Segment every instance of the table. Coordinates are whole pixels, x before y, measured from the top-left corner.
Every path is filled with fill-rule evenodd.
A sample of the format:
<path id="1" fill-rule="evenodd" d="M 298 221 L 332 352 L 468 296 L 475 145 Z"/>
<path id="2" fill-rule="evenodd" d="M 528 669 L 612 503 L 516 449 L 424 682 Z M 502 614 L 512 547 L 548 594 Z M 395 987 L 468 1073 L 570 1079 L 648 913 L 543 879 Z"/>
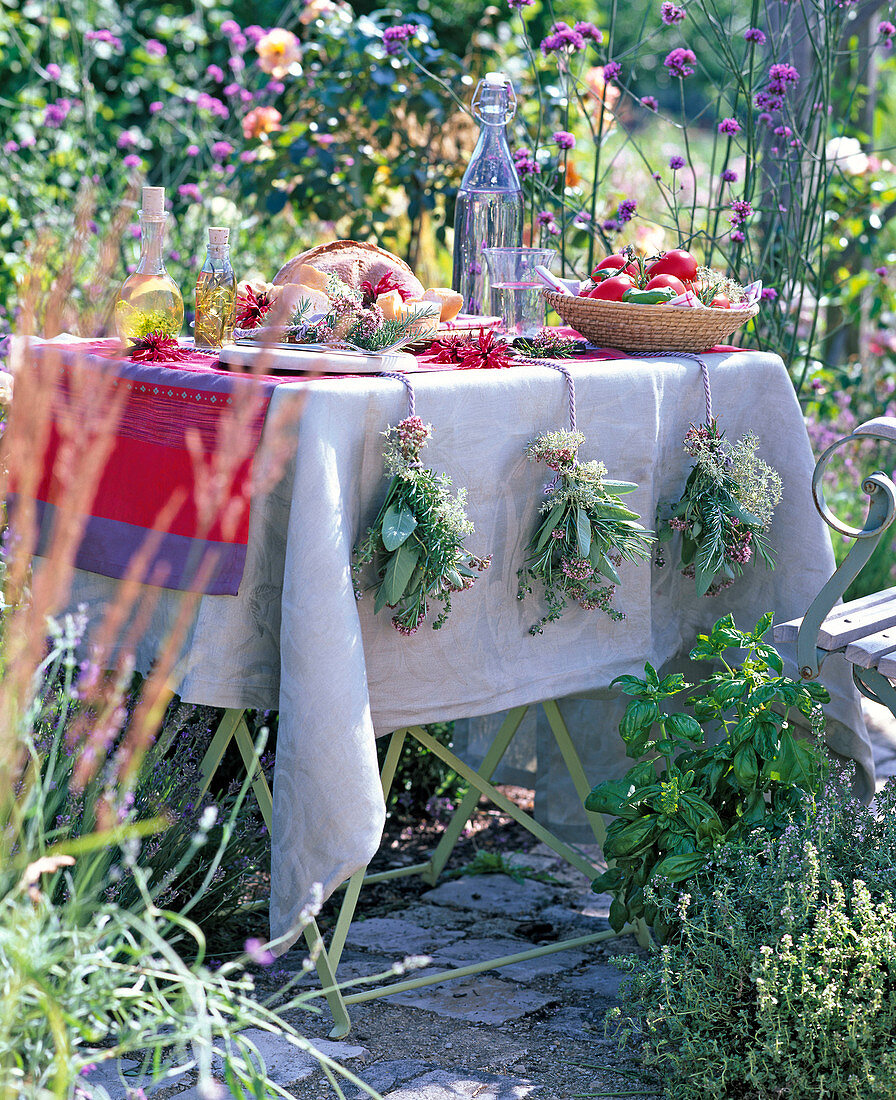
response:
<path id="1" fill-rule="evenodd" d="M 778 570 L 752 569 L 720 599 L 696 598 L 692 582 L 672 568 L 625 567 L 618 601 L 628 619 L 617 623 L 598 613 L 572 609 L 540 637 L 527 632 L 539 616 L 536 600 L 516 601 L 517 573 L 538 507 L 545 471 L 525 460 L 524 446 L 537 432 L 567 426 L 567 393 L 563 377 L 545 366 L 414 374 L 418 413 L 436 428 L 425 459 L 468 490 L 468 511 L 477 528 L 469 549 L 494 556 L 491 567 L 470 591 L 459 595 L 446 628 L 402 638 L 383 615 L 374 618 L 371 598 L 355 602 L 350 564 L 351 546 L 375 515 L 384 492 L 380 432 L 406 415 L 405 391 L 400 381 L 373 377 L 319 379 L 280 385 L 272 398 L 268 419 L 304 399 L 295 455 L 274 489 L 253 503 L 246 570 L 238 597 L 203 596 L 185 649 L 178 690 L 184 700 L 230 708 L 275 708 L 280 710 L 272 838 L 271 930 L 283 951 L 297 937 L 296 921 L 316 882 L 327 896 L 373 858 L 385 816 L 373 735 L 431 721 L 459 718 L 607 688 L 614 676 L 642 671 L 645 659 L 660 668 L 688 651 L 698 633 L 730 609 L 740 625 L 752 626 L 765 609 L 786 620 L 802 613 L 834 567 L 828 534 L 809 496 L 813 460 L 798 404 L 781 359 L 766 353 L 707 354 L 715 409 L 730 439 L 754 429 L 763 441 L 760 454 L 783 474 L 785 491 L 770 534 L 778 552 Z M 694 361 L 670 357 L 573 364 L 580 428 L 587 437 L 579 457 L 603 459 L 611 476 L 640 484 L 627 501 L 651 524 L 657 500 L 678 499 L 690 461 L 680 445 L 689 423 L 704 418 L 700 370 Z M 872 790 L 873 764 L 856 694 L 844 666 L 826 676 L 834 697 L 827 739 L 835 752 L 856 761 L 862 793 Z M 163 593 L 137 656 L 138 668 L 146 669 L 177 603 L 177 594 Z M 72 597 L 97 609 L 115 597 L 116 582 L 81 572 Z M 603 778 L 585 750 L 590 783 Z"/>

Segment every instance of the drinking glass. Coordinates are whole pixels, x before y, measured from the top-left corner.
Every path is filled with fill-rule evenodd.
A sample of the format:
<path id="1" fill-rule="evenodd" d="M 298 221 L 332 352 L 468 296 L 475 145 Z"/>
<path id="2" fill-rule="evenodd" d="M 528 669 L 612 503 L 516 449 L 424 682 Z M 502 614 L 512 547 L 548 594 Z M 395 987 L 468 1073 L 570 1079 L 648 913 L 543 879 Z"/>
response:
<path id="1" fill-rule="evenodd" d="M 491 312 L 501 317 L 505 331 L 512 337 L 533 335 L 544 327 L 546 313 L 543 292 L 545 285 L 534 270 L 537 265 L 549 266 L 556 255 L 556 249 L 518 247 L 503 247 L 483 249 L 488 266 L 491 291 Z"/>

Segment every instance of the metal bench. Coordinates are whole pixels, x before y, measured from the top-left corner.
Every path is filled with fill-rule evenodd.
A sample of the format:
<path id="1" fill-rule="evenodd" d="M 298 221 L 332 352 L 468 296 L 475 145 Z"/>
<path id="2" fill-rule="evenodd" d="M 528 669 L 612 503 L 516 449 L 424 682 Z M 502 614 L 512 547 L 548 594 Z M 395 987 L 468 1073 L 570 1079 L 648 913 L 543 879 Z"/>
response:
<path id="1" fill-rule="evenodd" d="M 813 475 L 812 489 L 815 505 L 824 520 L 833 530 L 855 540 L 845 559 L 816 597 L 803 617 L 775 626 L 774 633 L 775 642 L 796 642 L 798 668 L 802 679 L 815 680 L 828 653 L 841 653 L 852 666 L 853 679 L 862 695 L 887 706 L 896 716 L 896 689 L 891 681 L 896 680 L 896 586 L 834 607 L 864 567 L 884 534 L 896 517 L 896 485 L 884 472 L 876 471 L 864 478 L 861 488 L 870 500 L 862 529 L 853 528 L 840 522 L 827 507 L 823 496 L 822 480 L 830 458 L 845 444 L 870 439 L 896 443 L 896 417 L 877 417 L 857 427 L 852 434 L 835 442 L 819 458 Z"/>

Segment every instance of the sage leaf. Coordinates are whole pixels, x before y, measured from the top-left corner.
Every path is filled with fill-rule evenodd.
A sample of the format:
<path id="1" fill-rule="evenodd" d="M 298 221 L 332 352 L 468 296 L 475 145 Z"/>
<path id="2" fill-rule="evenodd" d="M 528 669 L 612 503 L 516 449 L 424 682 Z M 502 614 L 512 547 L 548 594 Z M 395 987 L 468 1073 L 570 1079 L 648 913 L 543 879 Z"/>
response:
<path id="1" fill-rule="evenodd" d="M 417 526 L 417 520 L 406 505 L 402 504 L 397 506 L 393 505 L 385 514 L 382 524 L 382 539 L 385 549 L 390 552 L 395 550 L 404 543 Z"/>
<path id="2" fill-rule="evenodd" d="M 592 532 L 590 519 L 587 512 L 583 507 L 579 506 L 577 510 L 577 536 L 579 553 L 581 558 L 587 558 L 591 549 Z"/>
<path id="3" fill-rule="evenodd" d="M 383 582 L 386 595 L 386 603 L 391 606 L 395 606 L 404 594 L 419 557 L 419 548 L 404 543 L 399 546 L 390 559 Z"/>

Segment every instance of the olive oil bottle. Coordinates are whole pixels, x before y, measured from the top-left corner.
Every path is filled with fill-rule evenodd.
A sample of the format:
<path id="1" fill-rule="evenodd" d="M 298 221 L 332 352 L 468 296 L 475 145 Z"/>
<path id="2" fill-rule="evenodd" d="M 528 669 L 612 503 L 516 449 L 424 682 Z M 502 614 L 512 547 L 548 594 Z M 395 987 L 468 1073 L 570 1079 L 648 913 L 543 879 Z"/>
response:
<path id="1" fill-rule="evenodd" d="M 236 307 L 236 278 L 231 264 L 229 250 L 229 229 L 222 227 L 209 227 L 207 257 L 198 276 L 195 293 L 195 348 L 203 350 L 216 350 L 226 343 L 232 342 Z"/>
<path id="2" fill-rule="evenodd" d="M 143 187 L 142 192 L 142 207 L 140 212 L 141 254 L 136 271 L 126 279 L 119 292 L 114 311 L 115 323 L 119 336 L 124 340 L 146 336 L 149 332 L 162 332 L 165 336 L 178 337 L 183 324 L 184 306 L 181 292 L 166 270 L 162 258 L 166 224 L 168 214 L 165 209 L 165 189 L 160 187 Z"/>

